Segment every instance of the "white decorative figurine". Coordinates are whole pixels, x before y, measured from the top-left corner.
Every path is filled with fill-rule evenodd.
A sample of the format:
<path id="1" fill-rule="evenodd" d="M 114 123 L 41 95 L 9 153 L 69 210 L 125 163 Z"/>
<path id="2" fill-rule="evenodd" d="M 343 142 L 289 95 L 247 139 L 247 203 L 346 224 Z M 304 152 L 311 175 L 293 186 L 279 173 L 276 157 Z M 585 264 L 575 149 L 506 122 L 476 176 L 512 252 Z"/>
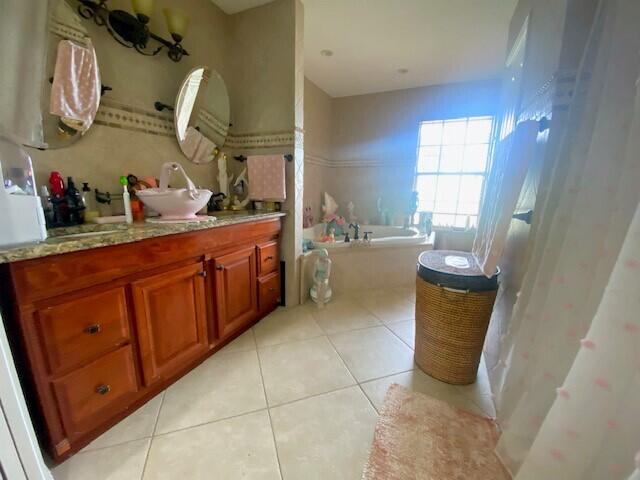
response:
<path id="1" fill-rule="evenodd" d="M 349 223 L 354 224 L 356 224 L 358 220 L 357 216 L 354 213 L 355 207 L 354 202 L 350 201 L 347 206 L 348 214 L 348 219 Z"/>
<path id="2" fill-rule="evenodd" d="M 324 203 L 322 207 L 322 212 L 323 210 L 324 216 L 323 221 L 326 222 L 330 221 L 336 218 L 336 213 L 338 209 L 338 205 L 331 195 L 326 192 L 324 194 Z"/>
<path id="3" fill-rule="evenodd" d="M 236 194 L 234 199 L 233 208 L 237 210 L 241 210 L 245 208 L 250 201 L 248 193 L 247 167 L 245 168 L 238 176 L 233 184 L 233 188 L 234 192 L 238 189 L 242 189 L 246 196 L 241 202 Z"/>
<path id="4" fill-rule="evenodd" d="M 318 255 L 314 268 L 313 278 L 314 284 L 310 290 L 310 295 L 313 301 L 317 304 L 319 308 L 323 308 L 325 304 L 331 300 L 332 292 L 329 283 L 329 279 L 331 271 L 331 262 L 326 249 L 321 249 L 317 251 Z"/>
<path id="5" fill-rule="evenodd" d="M 228 206 L 230 201 L 229 192 L 229 188 L 233 178 L 233 175 L 229 176 L 227 170 L 226 156 L 223 152 L 218 157 L 218 174 L 217 178 L 219 185 L 219 192 L 224 194 L 225 196 L 223 203 L 223 205 Z"/>

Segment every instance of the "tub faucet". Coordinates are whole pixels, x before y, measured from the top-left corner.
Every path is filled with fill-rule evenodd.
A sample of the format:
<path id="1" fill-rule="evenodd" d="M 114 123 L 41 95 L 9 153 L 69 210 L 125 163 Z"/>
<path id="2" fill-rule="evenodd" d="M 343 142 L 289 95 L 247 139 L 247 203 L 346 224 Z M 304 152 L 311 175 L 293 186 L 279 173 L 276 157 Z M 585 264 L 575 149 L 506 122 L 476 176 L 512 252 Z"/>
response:
<path id="1" fill-rule="evenodd" d="M 353 240 L 359 240 L 359 235 L 360 225 L 357 223 L 354 224 L 350 222 L 349 227 L 354 229 L 354 233 Z"/>

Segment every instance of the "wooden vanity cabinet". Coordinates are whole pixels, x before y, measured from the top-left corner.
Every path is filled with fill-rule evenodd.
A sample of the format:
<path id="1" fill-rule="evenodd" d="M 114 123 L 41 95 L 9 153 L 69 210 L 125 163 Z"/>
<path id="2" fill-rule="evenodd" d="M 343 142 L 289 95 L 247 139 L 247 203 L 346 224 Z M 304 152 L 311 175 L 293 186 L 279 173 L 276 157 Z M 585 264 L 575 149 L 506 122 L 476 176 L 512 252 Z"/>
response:
<path id="1" fill-rule="evenodd" d="M 258 315 L 258 300 L 256 292 L 257 288 L 256 252 L 255 245 L 238 251 L 214 258 L 211 262 L 215 273 L 215 279 L 214 283 L 216 304 L 218 336 L 223 339 L 248 326 L 255 321 Z"/>
<path id="2" fill-rule="evenodd" d="M 162 379 L 167 379 L 207 352 L 209 344 L 207 330 L 207 315 L 205 297 L 205 272 L 203 262 L 177 268 L 146 278 L 132 282 L 131 288 L 143 377 L 145 385 L 150 385 Z"/>
<path id="3" fill-rule="evenodd" d="M 249 328 L 276 305 L 279 297 L 279 251 L 280 217 L 148 239 L 139 241 L 0 265 L 0 284 L 6 290 L 0 297 L 6 327 L 40 441 L 57 463 L 65 459 L 131 413 L 231 340 Z"/>

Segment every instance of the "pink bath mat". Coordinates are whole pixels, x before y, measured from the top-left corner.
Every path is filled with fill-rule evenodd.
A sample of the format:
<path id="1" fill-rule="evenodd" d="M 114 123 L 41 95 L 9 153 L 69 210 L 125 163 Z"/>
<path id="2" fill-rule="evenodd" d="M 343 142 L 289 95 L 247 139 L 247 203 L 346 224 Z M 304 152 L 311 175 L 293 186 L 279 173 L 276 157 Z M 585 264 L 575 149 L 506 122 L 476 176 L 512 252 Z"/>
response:
<path id="1" fill-rule="evenodd" d="M 497 427 L 491 419 L 481 417 L 420 393 L 413 392 L 397 384 L 392 384 L 387 392 L 381 414 L 376 427 L 368 461 L 363 474 L 362 480 L 506 480 L 511 478 L 494 453 L 494 448 L 499 436 Z"/>

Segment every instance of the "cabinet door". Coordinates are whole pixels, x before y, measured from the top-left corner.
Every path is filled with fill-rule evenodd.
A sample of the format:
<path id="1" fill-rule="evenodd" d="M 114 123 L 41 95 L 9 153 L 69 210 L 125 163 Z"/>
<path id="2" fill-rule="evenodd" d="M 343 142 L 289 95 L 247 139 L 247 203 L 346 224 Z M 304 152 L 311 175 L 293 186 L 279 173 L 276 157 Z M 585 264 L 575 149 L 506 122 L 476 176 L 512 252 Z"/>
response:
<path id="1" fill-rule="evenodd" d="M 208 348 L 204 272 L 202 263 L 197 263 L 165 272 L 133 283 L 132 290 L 144 380 L 146 385 L 170 377 L 206 352 Z"/>
<path id="2" fill-rule="evenodd" d="M 256 255 L 254 247 L 212 259 L 215 275 L 216 305 L 217 312 L 218 336 L 223 339 L 249 324 L 257 318 L 258 312 L 256 284 Z"/>

